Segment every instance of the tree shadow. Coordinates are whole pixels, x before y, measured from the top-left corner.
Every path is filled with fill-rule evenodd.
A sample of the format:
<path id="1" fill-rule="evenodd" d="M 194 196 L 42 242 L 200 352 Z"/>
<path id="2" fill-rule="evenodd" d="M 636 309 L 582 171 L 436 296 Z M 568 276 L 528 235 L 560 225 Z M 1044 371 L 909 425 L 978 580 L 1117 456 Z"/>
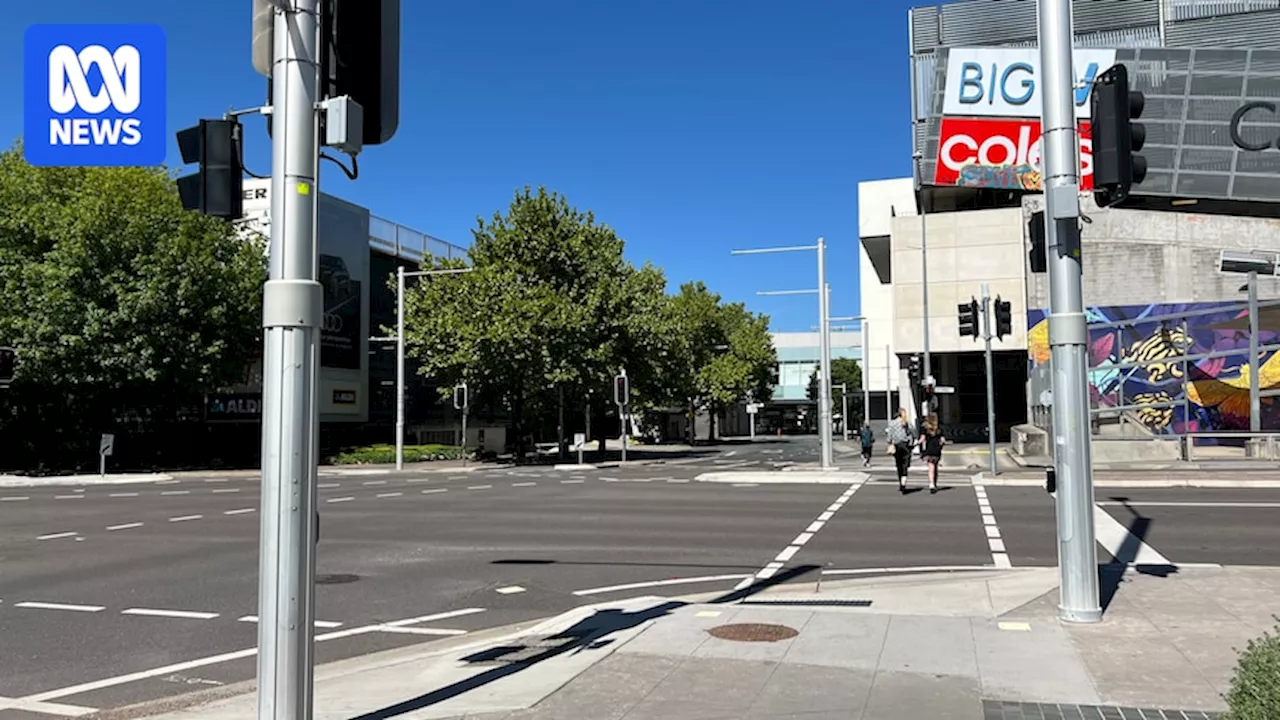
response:
<path id="1" fill-rule="evenodd" d="M 1111 499 L 1121 504 L 1131 515 L 1127 528 L 1128 532 L 1114 556 L 1114 562 L 1100 564 L 1099 569 L 1100 591 L 1100 604 L 1103 611 L 1108 610 L 1131 567 L 1140 574 L 1164 578 L 1179 571 L 1176 566 L 1165 564 L 1136 564 L 1138 554 L 1150 530 L 1152 520 L 1142 515 L 1130 505 L 1128 497 L 1112 497 Z"/>
<path id="2" fill-rule="evenodd" d="M 643 623 L 663 617 L 688 604 L 680 601 L 666 601 L 642 610 L 629 611 L 613 608 L 598 611 L 560 632 L 542 639 L 541 643 L 526 645 L 502 645 L 489 648 L 461 658 L 461 662 L 475 664 L 499 662 L 503 664 L 463 680 L 396 704 L 358 716 L 351 720 L 386 720 L 438 704 L 518 673 L 545 661 L 562 655 L 603 648 L 615 641 L 610 635 L 637 627 Z M 818 565 L 805 565 L 787 569 L 768 579 L 760 581 L 712 600 L 713 604 L 731 603 L 751 596 L 768 588 L 820 569 Z"/>

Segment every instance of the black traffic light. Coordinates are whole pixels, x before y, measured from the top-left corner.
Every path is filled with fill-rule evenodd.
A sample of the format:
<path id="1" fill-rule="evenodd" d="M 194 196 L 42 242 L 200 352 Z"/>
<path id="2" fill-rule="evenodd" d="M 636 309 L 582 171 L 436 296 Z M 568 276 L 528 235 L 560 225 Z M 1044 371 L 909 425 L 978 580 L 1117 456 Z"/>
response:
<path id="1" fill-rule="evenodd" d="M 976 340 L 980 336 L 979 315 L 979 305 L 977 300 L 972 298 L 969 303 L 958 304 L 959 333 L 961 337 L 972 337 Z"/>
<path id="2" fill-rule="evenodd" d="M 630 392 L 629 379 L 624 373 L 615 377 L 614 386 L 614 394 L 615 404 L 621 407 L 627 407 L 630 403 Z"/>
<path id="3" fill-rule="evenodd" d="M 922 378 L 921 359 L 920 355 L 911 355 L 908 364 L 908 371 L 909 377 L 913 385 L 918 384 Z"/>
<path id="4" fill-rule="evenodd" d="M 1030 248 L 1028 253 L 1030 273 L 1047 273 L 1047 258 L 1045 216 L 1043 211 L 1032 213 L 1028 222 L 1028 234 L 1030 241 Z"/>
<path id="5" fill-rule="evenodd" d="M 1147 172 L 1147 159 L 1137 153 L 1144 145 L 1146 134 L 1144 125 L 1133 121 L 1140 117 L 1145 105 L 1145 98 L 1141 92 L 1130 90 L 1127 69 L 1123 64 L 1117 64 L 1096 78 L 1091 93 L 1091 130 L 1094 171 L 1094 199 L 1100 207 L 1115 206 L 1129 197 L 1132 185 L 1143 183 Z"/>
<path id="6" fill-rule="evenodd" d="M 243 176 L 241 146 L 241 126 L 237 120 L 201 120 L 198 126 L 185 129 L 176 134 L 182 160 L 186 164 L 199 163 L 199 171 L 178 179 L 178 188 L 184 207 L 210 216 L 233 220 L 243 216 Z"/>
<path id="7" fill-rule="evenodd" d="M 400 18 L 401 0 L 332 0 L 325 5 L 332 11 L 325 24 L 328 41 L 325 45 L 323 57 L 331 79 L 326 97 L 348 96 L 361 105 L 363 113 L 363 145 L 374 145 L 385 143 L 393 137 L 398 127 L 400 70 Z"/>
<path id="8" fill-rule="evenodd" d="M 14 348 L 6 347 L 0 347 L 0 385 L 7 385 L 12 382 L 16 374 L 17 358 L 17 353 Z"/>
<path id="9" fill-rule="evenodd" d="M 1011 302 L 1002 300 L 998 295 L 994 302 L 994 306 L 996 333 L 997 338 L 1003 339 L 1006 335 L 1012 335 L 1012 323 Z"/>

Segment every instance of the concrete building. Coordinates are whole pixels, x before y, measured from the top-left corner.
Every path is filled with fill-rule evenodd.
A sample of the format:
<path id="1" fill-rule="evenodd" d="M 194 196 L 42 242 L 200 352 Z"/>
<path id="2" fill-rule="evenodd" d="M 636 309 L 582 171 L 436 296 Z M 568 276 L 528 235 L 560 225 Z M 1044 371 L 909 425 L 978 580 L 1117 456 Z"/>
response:
<path id="1" fill-rule="evenodd" d="M 1247 378 L 1241 381 L 1248 336 L 1237 331 L 1243 278 L 1216 272 L 1222 249 L 1280 251 L 1280 152 L 1275 149 L 1280 123 L 1270 104 L 1280 93 L 1280 52 L 1269 50 L 1280 36 L 1280 2 L 1171 0 L 1137 3 L 1120 0 L 1076 0 L 1075 9 L 1077 96 L 1082 184 L 1084 297 L 1089 317 L 1095 430 L 1109 417 L 1153 436 L 1247 430 Z M 913 147 L 903 149 L 904 161 L 915 158 L 912 176 L 859 183 L 862 311 L 870 318 L 869 355 L 890 355 L 888 373 L 870 372 L 872 387 L 883 376 L 903 389 L 914 385 L 901 368 L 909 356 L 923 352 L 927 333 L 936 383 L 956 390 L 937 399 L 937 411 L 956 437 L 978 439 L 985 434 L 986 405 L 982 342 L 959 337 L 957 305 L 979 295 L 983 283 L 1012 306 L 1013 333 L 995 341 L 996 411 L 1002 438 L 1021 423 L 1045 427 L 1048 417 L 1048 301 L 1040 175 L 1035 3 L 972 0 L 910 10 Z M 1092 79 L 1117 62 L 1127 66 L 1134 88 L 1145 93 L 1148 173 L 1131 208 L 1101 210 L 1092 203 L 1092 148 L 1089 138 L 1088 93 Z M 1280 384 L 1280 362 L 1263 362 L 1264 388 Z M 1280 295 L 1280 281 L 1266 277 L 1259 286 L 1264 301 Z M 1269 400 L 1263 412 L 1265 428 L 1280 429 L 1280 414 Z M 1280 342 L 1280 327 L 1263 326 L 1262 344 Z M 1212 359 L 1159 361 L 1207 352 Z"/>

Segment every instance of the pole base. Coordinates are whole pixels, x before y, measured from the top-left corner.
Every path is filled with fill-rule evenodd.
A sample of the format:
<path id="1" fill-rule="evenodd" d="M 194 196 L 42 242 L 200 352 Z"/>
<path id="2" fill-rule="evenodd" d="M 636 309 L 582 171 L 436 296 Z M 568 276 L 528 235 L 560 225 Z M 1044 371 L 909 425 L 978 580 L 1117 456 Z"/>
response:
<path id="1" fill-rule="evenodd" d="M 1059 619 L 1066 622 L 1082 624 L 1099 623 L 1102 619 L 1102 609 L 1074 609 L 1059 605 Z"/>

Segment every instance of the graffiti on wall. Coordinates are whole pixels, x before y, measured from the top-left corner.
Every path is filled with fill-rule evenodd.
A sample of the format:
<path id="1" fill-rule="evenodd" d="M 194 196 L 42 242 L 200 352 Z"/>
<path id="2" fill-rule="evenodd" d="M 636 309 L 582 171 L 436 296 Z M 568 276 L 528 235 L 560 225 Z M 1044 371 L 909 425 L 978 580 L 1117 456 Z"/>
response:
<path id="1" fill-rule="evenodd" d="M 1248 431 L 1249 424 L 1248 314 L 1235 303 L 1199 303 L 1085 308 L 1089 327 L 1090 394 L 1093 408 L 1132 406 L 1132 415 L 1156 433 Z M 1033 398 L 1048 387 L 1049 344 L 1047 310 L 1028 310 L 1028 351 Z M 1280 352 L 1261 352 L 1258 384 L 1263 391 L 1280 388 Z M 1262 429 L 1280 430 L 1280 405 L 1271 398 L 1262 398 Z M 1280 343 L 1280 325 L 1261 312 L 1259 346 Z M 1182 318 L 1178 314 L 1214 309 L 1223 308 L 1221 312 Z M 1182 361 L 1177 356 L 1215 354 L 1199 361 Z M 1136 367 L 1122 367 L 1137 362 L 1145 363 Z"/>

